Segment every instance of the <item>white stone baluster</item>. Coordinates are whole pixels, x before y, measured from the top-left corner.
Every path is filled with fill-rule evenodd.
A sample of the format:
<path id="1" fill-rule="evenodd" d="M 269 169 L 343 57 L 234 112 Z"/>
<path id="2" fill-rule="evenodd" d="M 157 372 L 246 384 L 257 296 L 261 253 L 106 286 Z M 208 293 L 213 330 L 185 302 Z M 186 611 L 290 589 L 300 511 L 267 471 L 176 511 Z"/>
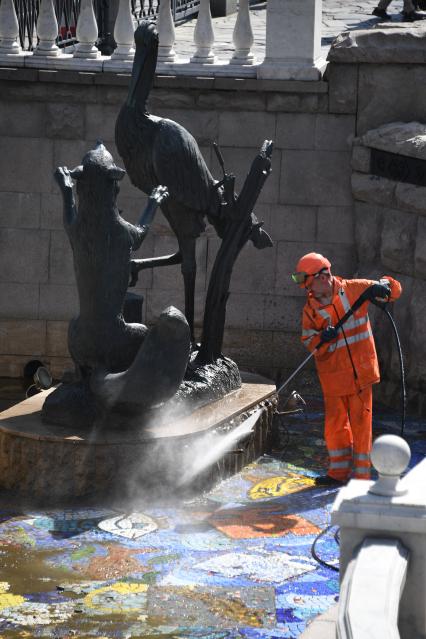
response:
<path id="1" fill-rule="evenodd" d="M 321 56 L 322 0 L 268 0 L 267 4 L 265 61 L 257 68 L 257 78 L 309 80 L 319 80 L 327 62 Z"/>
<path id="2" fill-rule="evenodd" d="M 98 37 L 98 28 L 93 6 L 92 0 L 81 0 L 80 12 L 77 24 L 76 34 L 78 41 L 78 43 L 75 48 L 74 57 L 79 58 L 88 58 L 92 59 L 100 56 L 100 53 L 95 44 Z"/>
<path id="3" fill-rule="evenodd" d="M 157 26 L 159 37 L 159 41 L 158 62 L 174 62 L 176 57 L 173 47 L 175 42 L 175 30 L 171 7 L 171 3 L 170 0 L 161 0 L 159 10 Z"/>
<path id="4" fill-rule="evenodd" d="M 54 7 L 53 0 L 41 0 L 40 9 L 37 24 L 37 35 L 40 41 L 34 51 L 34 56 L 41 56 L 54 57 L 59 55 L 60 51 L 59 47 L 56 44 L 56 39 L 58 35 L 58 25 Z"/>
<path id="5" fill-rule="evenodd" d="M 246 64 L 250 65 L 254 63 L 254 57 L 251 51 L 254 39 L 251 24 L 249 8 L 249 0 L 240 0 L 238 14 L 233 33 L 233 42 L 235 47 L 235 51 L 230 61 L 230 64 Z"/>
<path id="6" fill-rule="evenodd" d="M 198 15 L 197 22 L 194 32 L 194 42 L 196 49 L 194 56 L 191 57 L 191 62 L 196 63 L 211 64 L 215 62 L 215 57 L 211 46 L 214 44 L 214 35 L 213 26 L 210 8 L 210 0 L 200 0 L 200 7 Z"/>
<path id="7" fill-rule="evenodd" d="M 114 36 L 117 46 L 112 55 L 112 59 L 119 60 L 132 60 L 135 52 L 134 41 L 134 27 L 133 16 L 131 10 L 131 5 L 130 0 L 120 0 L 117 16 L 114 29 Z"/>
<path id="8" fill-rule="evenodd" d="M 19 26 L 13 0 L 2 0 L 0 6 L 0 54 L 16 55 L 21 53 L 21 48 L 17 41 L 19 36 Z"/>

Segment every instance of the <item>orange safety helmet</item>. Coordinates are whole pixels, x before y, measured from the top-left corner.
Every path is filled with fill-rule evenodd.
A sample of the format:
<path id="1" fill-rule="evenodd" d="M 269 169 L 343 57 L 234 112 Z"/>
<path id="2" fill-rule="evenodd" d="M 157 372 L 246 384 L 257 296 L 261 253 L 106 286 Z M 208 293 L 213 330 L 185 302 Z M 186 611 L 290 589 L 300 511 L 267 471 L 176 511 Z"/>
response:
<path id="1" fill-rule="evenodd" d="M 305 287 L 308 277 L 317 275 L 322 271 L 331 267 L 330 261 L 325 257 L 318 253 L 312 252 L 303 256 L 298 262 L 296 268 L 296 272 L 292 274 L 292 279 L 303 288 Z"/>

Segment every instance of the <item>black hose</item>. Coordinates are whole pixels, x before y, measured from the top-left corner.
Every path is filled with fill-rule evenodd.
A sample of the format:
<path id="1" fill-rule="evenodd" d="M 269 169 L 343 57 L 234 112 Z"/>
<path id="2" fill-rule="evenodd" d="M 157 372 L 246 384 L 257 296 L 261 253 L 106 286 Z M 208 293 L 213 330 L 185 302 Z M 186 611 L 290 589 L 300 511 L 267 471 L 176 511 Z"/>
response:
<path id="1" fill-rule="evenodd" d="M 333 527 L 333 525 L 329 525 L 318 534 L 315 538 L 312 544 L 311 549 L 311 554 L 314 559 L 320 564 L 325 567 L 333 570 L 337 572 L 339 571 L 339 567 L 329 563 L 319 557 L 316 551 L 316 545 L 319 540 Z M 337 543 L 337 536 L 336 538 L 337 532 L 334 537 Z"/>
<path id="2" fill-rule="evenodd" d="M 400 436 L 404 438 L 404 432 L 406 416 L 406 395 L 405 374 L 402 350 L 399 337 L 398 331 L 394 320 L 392 316 L 386 307 L 380 306 L 386 314 L 391 322 L 394 333 L 396 340 L 399 358 L 400 369 L 401 387 L 402 396 L 401 400 L 402 404 L 401 419 L 401 427 Z"/>

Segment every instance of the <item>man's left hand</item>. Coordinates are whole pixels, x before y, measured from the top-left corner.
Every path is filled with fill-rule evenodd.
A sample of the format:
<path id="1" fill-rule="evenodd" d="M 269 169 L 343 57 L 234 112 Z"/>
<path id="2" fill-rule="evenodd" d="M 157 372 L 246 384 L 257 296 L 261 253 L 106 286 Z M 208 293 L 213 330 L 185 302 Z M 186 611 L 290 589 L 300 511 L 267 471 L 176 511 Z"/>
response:
<path id="1" fill-rule="evenodd" d="M 370 286 L 367 290 L 367 295 L 369 300 L 375 300 L 383 302 L 387 301 L 391 293 L 390 285 L 383 280 L 382 282 L 377 282 Z"/>
<path id="2" fill-rule="evenodd" d="M 324 330 L 322 331 L 320 336 L 321 340 L 321 342 L 328 342 L 332 340 L 337 338 L 338 334 L 338 330 L 333 326 L 329 326 Z"/>

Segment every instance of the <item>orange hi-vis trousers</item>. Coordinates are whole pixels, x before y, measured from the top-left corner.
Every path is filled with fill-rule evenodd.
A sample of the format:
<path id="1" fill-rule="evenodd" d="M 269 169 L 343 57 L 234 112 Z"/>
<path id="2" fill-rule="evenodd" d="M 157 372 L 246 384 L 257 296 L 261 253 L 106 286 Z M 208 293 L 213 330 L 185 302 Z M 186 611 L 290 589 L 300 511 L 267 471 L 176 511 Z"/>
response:
<path id="1" fill-rule="evenodd" d="M 368 386 L 357 394 L 344 396 L 324 396 L 325 410 L 325 440 L 329 456 L 328 476 L 341 481 L 346 481 L 351 475 L 353 464 L 353 477 L 359 479 L 370 479 L 370 455 L 372 443 L 372 386 Z"/>

